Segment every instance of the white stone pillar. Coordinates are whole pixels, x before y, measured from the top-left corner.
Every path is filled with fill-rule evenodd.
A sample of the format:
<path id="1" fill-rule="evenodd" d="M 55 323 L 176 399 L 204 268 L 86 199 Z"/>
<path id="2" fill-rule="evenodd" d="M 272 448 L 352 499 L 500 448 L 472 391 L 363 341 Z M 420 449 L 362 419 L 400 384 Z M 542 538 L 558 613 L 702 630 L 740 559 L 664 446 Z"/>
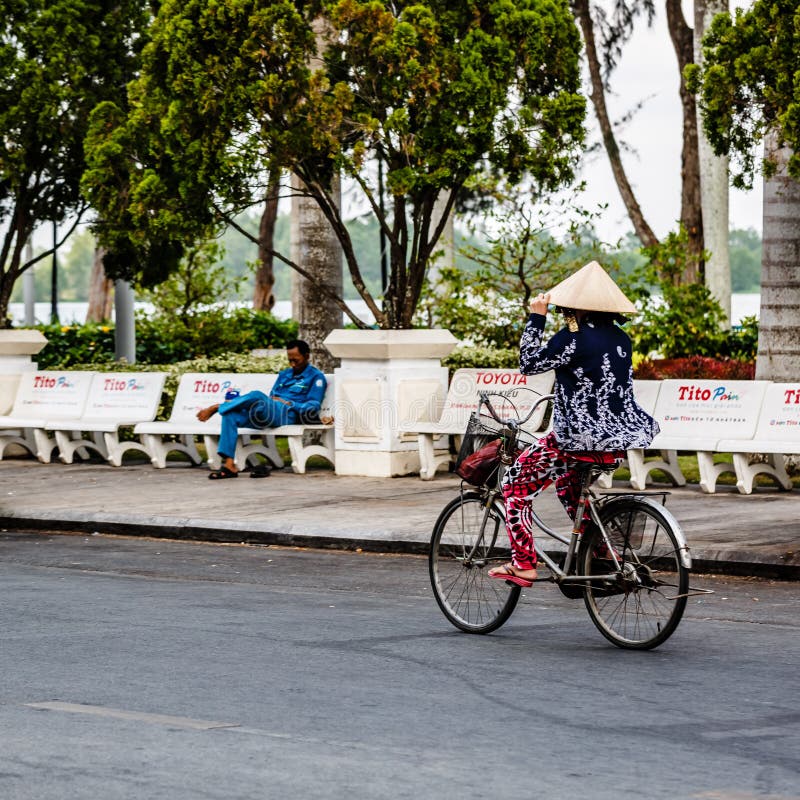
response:
<path id="1" fill-rule="evenodd" d="M 41 331 L 30 329 L 20 329 L 18 330 L 0 330 L 0 414 L 7 414 L 12 407 L 21 375 L 25 372 L 37 370 L 37 364 L 30 358 L 36 354 L 46 345 L 47 341 Z"/>
<path id="2" fill-rule="evenodd" d="M 116 280 L 114 286 L 115 320 L 115 360 L 120 361 L 124 360 L 131 364 L 135 362 L 136 345 L 135 328 L 135 295 L 133 287 L 127 281 Z"/>
<path id="3" fill-rule="evenodd" d="M 448 380 L 447 369 L 441 365 L 441 358 L 449 354 L 458 342 L 449 331 L 441 330 L 343 330 L 335 330 L 325 339 L 325 346 L 342 364 L 334 371 L 335 393 L 335 454 L 337 474 L 388 477 L 417 473 L 420 467 L 417 435 L 400 432 L 399 427 L 438 419 L 447 391 Z"/>

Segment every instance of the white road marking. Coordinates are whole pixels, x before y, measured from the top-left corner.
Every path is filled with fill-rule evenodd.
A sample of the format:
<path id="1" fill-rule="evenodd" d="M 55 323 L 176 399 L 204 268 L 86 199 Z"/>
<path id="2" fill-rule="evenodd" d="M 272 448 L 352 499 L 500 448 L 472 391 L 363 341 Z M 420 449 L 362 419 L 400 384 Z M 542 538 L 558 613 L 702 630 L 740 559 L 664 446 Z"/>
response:
<path id="1" fill-rule="evenodd" d="M 25 703 L 27 707 L 39 710 L 81 714 L 100 717 L 142 722 L 189 730 L 206 730 L 236 728 L 240 723 L 231 723 L 132 711 L 100 706 L 59 702 Z"/>

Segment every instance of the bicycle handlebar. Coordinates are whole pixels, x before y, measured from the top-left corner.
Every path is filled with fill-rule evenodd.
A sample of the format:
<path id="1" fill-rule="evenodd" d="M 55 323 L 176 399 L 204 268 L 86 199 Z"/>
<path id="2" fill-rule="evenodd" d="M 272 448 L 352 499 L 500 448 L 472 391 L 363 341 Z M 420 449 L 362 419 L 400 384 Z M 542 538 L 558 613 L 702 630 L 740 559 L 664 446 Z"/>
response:
<path id="1" fill-rule="evenodd" d="M 510 419 L 505 420 L 500 418 L 495 411 L 488 398 L 492 394 L 496 394 L 499 396 L 503 396 L 498 393 L 494 393 L 482 391 L 479 394 L 481 404 L 485 405 L 493 419 L 501 425 L 513 429 L 518 428 L 530 419 L 540 404 L 547 402 L 554 399 L 554 394 L 542 395 L 531 408 L 527 415 L 523 418 L 518 420 Z"/>

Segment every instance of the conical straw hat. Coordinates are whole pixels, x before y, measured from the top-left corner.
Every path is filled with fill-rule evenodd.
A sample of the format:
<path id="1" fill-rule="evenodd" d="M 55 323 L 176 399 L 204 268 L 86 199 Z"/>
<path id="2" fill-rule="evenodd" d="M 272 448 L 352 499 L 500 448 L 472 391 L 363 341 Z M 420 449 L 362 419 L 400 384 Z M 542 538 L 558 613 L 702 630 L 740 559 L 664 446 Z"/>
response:
<path id="1" fill-rule="evenodd" d="M 592 261 L 550 290 L 550 303 L 565 308 L 627 314 L 635 313 L 636 309 L 632 302 L 627 298 L 598 262 Z"/>

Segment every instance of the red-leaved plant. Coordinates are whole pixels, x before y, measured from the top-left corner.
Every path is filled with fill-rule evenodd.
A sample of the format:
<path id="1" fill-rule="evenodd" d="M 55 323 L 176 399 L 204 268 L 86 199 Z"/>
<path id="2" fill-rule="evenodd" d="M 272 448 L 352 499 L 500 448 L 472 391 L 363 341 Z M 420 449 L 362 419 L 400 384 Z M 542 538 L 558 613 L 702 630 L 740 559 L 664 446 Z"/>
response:
<path id="1" fill-rule="evenodd" d="M 699 378 L 737 380 L 753 380 L 755 372 L 755 363 L 729 359 L 721 359 L 702 356 L 690 356 L 692 357 L 665 359 L 646 359 L 639 364 L 635 370 L 634 375 L 637 379 L 653 380 L 677 378 Z"/>

